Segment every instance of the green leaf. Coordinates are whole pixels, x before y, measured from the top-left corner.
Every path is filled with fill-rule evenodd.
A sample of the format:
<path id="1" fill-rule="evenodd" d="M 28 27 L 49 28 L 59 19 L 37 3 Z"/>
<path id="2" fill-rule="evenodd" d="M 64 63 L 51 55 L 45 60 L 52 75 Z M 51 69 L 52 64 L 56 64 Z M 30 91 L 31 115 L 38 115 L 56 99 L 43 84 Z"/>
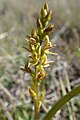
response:
<path id="1" fill-rule="evenodd" d="M 43 119 L 44 120 L 51 120 L 52 116 L 53 118 L 54 116 L 58 110 L 59 110 L 68 102 L 74 97 L 80 93 L 80 86 L 77 87 L 72 89 L 72 91 L 68 93 L 68 94 L 64 96 L 54 105 L 53 106 L 46 115 Z"/>

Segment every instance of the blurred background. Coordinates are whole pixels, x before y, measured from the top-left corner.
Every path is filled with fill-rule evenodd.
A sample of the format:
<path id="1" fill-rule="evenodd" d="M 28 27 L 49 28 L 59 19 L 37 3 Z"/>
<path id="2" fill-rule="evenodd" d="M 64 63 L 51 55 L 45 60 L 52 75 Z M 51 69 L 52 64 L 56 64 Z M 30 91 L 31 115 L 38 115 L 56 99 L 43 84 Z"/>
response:
<path id="1" fill-rule="evenodd" d="M 41 120 L 46 113 L 51 107 L 54 104 L 64 95 L 68 93 L 74 87 L 80 84 L 80 0 L 26 0 L 0 0 L 0 120 L 34 120 L 34 112 L 33 101 L 28 91 L 29 86 L 30 82 L 30 78 L 28 74 L 24 74 L 20 69 L 21 66 L 25 64 L 28 53 L 27 55 L 26 51 L 22 48 L 26 44 L 25 39 L 26 35 L 30 35 L 32 29 L 36 27 L 36 19 L 39 15 L 39 14 L 41 7 L 44 3 L 48 3 L 50 8 L 53 12 L 52 16 L 51 23 L 54 23 L 55 27 L 52 33 L 51 34 L 51 39 L 52 43 L 56 43 L 56 47 L 52 50 L 60 55 L 55 58 L 52 57 L 54 56 L 50 56 L 50 59 L 54 60 L 56 62 L 48 69 L 47 70 L 48 74 L 49 74 L 45 81 L 45 98 L 41 108 L 40 115 L 40 120 Z M 55 116 L 54 120 L 60 120 L 58 119 L 67 120 L 80 120 L 80 96 L 77 96 L 68 104 L 63 107 Z"/>

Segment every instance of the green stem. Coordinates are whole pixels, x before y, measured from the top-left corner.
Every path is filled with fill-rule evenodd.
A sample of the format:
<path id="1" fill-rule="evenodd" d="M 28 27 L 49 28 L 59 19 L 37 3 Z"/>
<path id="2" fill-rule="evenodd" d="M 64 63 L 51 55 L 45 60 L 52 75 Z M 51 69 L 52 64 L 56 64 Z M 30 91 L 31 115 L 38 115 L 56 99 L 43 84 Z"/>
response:
<path id="1" fill-rule="evenodd" d="M 34 86 L 34 90 L 37 96 L 36 100 L 35 98 L 34 100 L 35 112 L 35 120 L 38 120 L 38 90 L 37 77 L 37 71 L 35 67 L 35 75 Z"/>
<path id="2" fill-rule="evenodd" d="M 38 120 L 38 99 L 36 99 L 34 100 L 35 104 L 34 102 L 35 108 L 35 120 Z M 36 85 L 36 89 L 37 91 L 37 87 Z"/>
<path id="3" fill-rule="evenodd" d="M 67 95 L 65 95 L 65 96 L 61 98 L 62 99 L 58 101 L 51 109 L 46 115 L 43 119 L 44 120 L 51 120 L 51 118 L 55 115 L 57 111 L 63 107 L 68 101 L 69 103 L 69 99 L 70 100 L 74 97 L 80 93 L 80 86 L 77 86 L 79 87 L 73 88 L 71 92 L 67 93 Z"/>

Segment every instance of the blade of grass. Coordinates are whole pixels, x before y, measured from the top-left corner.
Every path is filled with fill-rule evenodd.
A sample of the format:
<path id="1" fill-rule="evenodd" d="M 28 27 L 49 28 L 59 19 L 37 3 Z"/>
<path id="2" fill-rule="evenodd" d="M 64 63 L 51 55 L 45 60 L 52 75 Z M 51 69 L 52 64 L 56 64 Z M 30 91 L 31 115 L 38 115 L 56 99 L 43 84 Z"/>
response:
<path id="1" fill-rule="evenodd" d="M 63 107 L 68 101 L 69 103 L 69 99 L 70 100 L 74 97 L 80 93 L 80 86 L 75 87 L 77 88 L 73 88 L 71 92 L 70 92 L 66 95 L 61 98 L 49 111 L 43 119 L 44 120 L 51 120 L 51 118 L 55 115 L 57 111 Z"/>

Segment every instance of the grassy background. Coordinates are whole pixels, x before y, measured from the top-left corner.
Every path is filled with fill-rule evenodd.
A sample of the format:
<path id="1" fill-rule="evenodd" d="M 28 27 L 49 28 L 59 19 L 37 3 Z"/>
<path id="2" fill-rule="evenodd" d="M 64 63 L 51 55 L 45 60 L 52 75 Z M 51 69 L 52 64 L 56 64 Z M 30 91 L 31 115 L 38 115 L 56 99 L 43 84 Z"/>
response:
<path id="1" fill-rule="evenodd" d="M 49 74 L 45 82 L 46 94 L 45 101 L 44 99 L 45 104 L 42 105 L 42 108 L 40 113 L 42 118 L 46 111 L 60 98 L 62 94 L 62 90 L 60 86 L 60 78 L 65 84 L 65 88 L 68 92 L 67 87 L 68 87 L 72 88 L 73 87 L 79 84 L 80 84 L 80 13 L 79 15 L 80 9 L 80 1 L 78 0 L 68 0 L 70 1 L 62 0 L 61 1 L 55 0 L 43 0 L 45 1 L 37 0 L 0 0 L 0 103 L 4 102 L 4 107 L 8 109 L 9 114 L 11 115 L 14 120 L 33 120 L 33 101 L 30 96 L 28 92 L 28 88 L 30 83 L 29 80 L 29 76 L 28 74 L 24 75 L 20 68 L 25 63 L 27 58 L 27 54 L 23 48 L 21 47 L 28 43 L 25 42 L 25 36 L 30 34 L 31 30 L 35 27 L 36 23 L 36 19 L 40 10 L 41 6 L 46 2 L 50 5 L 49 6 L 51 10 L 52 8 L 53 12 L 51 23 L 52 21 L 55 25 L 55 27 L 51 35 L 51 39 L 53 43 L 55 42 L 57 46 L 53 51 L 56 51 L 60 56 L 61 57 L 55 58 L 51 57 L 51 59 L 53 59 L 57 62 L 53 65 L 47 70 Z M 75 98 L 75 99 L 72 104 L 74 104 L 73 107 L 70 106 L 74 114 L 76 120 L 80 120 L 80 105 L 79 98 Z M 68 120 L 69 118 L 68 111 L 64 108 L 56 115 L 55 120 L 61 119 Z M 3 105 L 1 104 L 0 105 L 0 119 L 3 120 L 7 120 L 7 118 L 4 112 Z M 71 83 L 67 86 L 67 80 Z M 67 23 L 67 28 L 66 26 Z M 60 76 L 59 74 L 60 71 Z"/>

